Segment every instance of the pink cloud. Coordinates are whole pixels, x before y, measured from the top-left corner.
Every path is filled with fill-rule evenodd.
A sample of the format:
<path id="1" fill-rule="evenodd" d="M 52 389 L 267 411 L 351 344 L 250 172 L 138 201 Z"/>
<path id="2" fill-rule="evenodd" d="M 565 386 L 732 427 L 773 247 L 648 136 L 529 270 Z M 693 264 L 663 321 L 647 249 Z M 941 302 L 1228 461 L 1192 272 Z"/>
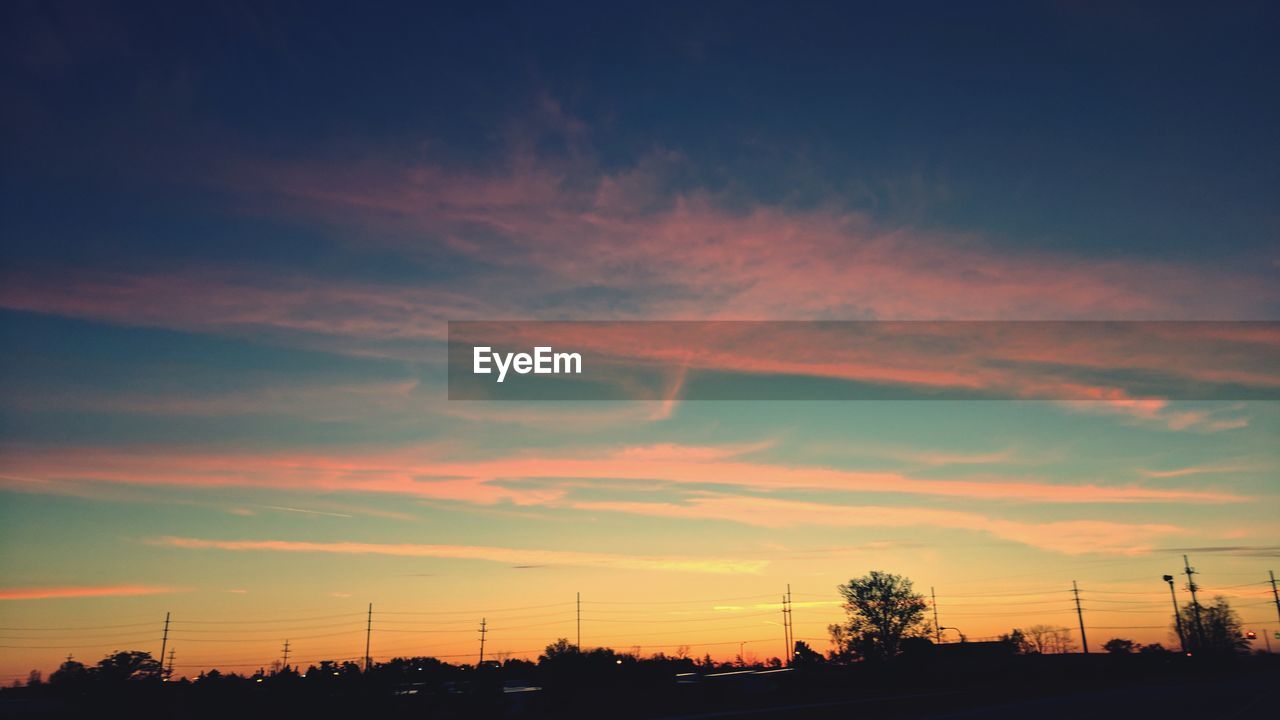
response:
<path id="1" fill-rule="evenodd" d="M 135 585 L 111 585 L 107 586 L 60 586 L 0 588 L 0 600 L 29 600 L 109 597 L 126 597 L 173 593 L 180 591 L 174 588 L 157 586 Z"/>
<path id="2" fill-rule="evenodd" d="M 266 163 L 230 160 L 217 182 L 240 198 L 242 211 L 356 231 L 343 233 L 414 261 L 443 248 L 457 257 L 458 276 L 423 288 L 304 276 L 295 268 L 201 267 L 153 273 L 115 273 L 93 270 L 52 275 L 10 271 L 0 285 L 0 306 L 124 323 L 213 332 L 283 330 L 352 338 L 437 338 L 444 320 L 535 315 L 588 319 L 1208 319 L 1257 317 L 1280 298 L 1280 292 L 1262 276 L 1157 260 L 1105 259 L 997 247 L 972 235 L 879 225 L 866 216 L 829 205 L 804 210 L 759 204 L 740 209 L 704 191 L 667 194 L 665 178 L 683 162 L 677 154 L 658 151 L 617 172 L 604 172 L 586 152 L 563 158 L 540 157 L 520 146 L 503 165 L 485 172 L 403 161 L 401 153 L 370 154 L 362 159 Z M 574 292 L 602 284 L 614 293 L 602 299 Z M 1243 339 L 1275 343 L 1271 332 Z"/>
<path id="3" fill-rule="evenodd" d="M 489 504 L 507 501 L 519 505 L 555 505 L 566 497 L 565 480 L 608 480 L 743 488 L 764 491 L 815 490 L 849 493 L 883 493 L 1031 503 L 1111 503 L 1156 502 L 1228 503 L 1248 501 L 1247 497 L 1224 491 L 1145 487 L 1134 485 L 1067 484 L 1005 479 L 928 480 L 894 472 L 849 470 L 818 466 L 745 461 L 736 456 L 763 446 L 737 445 L 706 448 L 664 444 L 555 455 L 524 454 L 487 460 L 453 459 L 438 448 L 348 451 L 339 454 L 301 453 L 203 453 L 172 448 L 125 449 L 93 448 L 12 448 L 2 455 L 0 467 L 9 477 L 33 478 L 17 487 L 38 490 L 40 484 L 74 480 L 123 484 L 269 488 L 311 492 L 365 492 Z"/>
<path id="4" fill-rule="evenodd" d="M 486 561 L 517 565 L 567 565 L 653 571 L 668 571 L 722 574 L 755 574 L 762 571 L 768 561 L 673 556 L 638 556 L 591 552 L 548 550 L 482 546 L 415 544 L 390 544 L 351 542 L 319 542 L 272 540 L 218 540 L 168 536 L 150 540 L 150 544 L 187 549 L 212 549 L 228 551 L 265 551 L 269 552 L 374 555 L 418 558 L 422 557 Z"/>
<path id="5" fill-rule="evenodd" d="M 582 155 L 566 161 L 517 151 L 503 167 L 484 173 L 372 157 L 357 163 L 326 162 L 243 166 L 228 173 L 228 185 L 260 199 L 259 211 L 384 232 L 384 237 L 444 236 L 457 253 L 525 275 L 533 273 L 539 294 L 579 287 L 585 278 L 604 279 L 614 288 L 640 291 L 647 297 L 632 317 L 783 319 L 846 318 L 1209 318 L 1252 317 L 1277 292 L 1260 278 L 1159 261 L 1094 260 L 1047 252 L 1008 252 L 969 236 L 876 226 L 864 216 L 829 206 L 804 211 L 759 205 L 731 211 L 705 192 L 666 195 L 664 177 L 680 168 L 680 156 L 659 151 L 618 172 L 604 172 Z M 579 317 L 616 317 L 615 313 L 574 303 Z M 398 250 L 412 254 L 416 240 L 391 241 Z M 479 226 L 492 241 L 467 240 Z"/>
<path id="6" fill-rule="evenodd" d="M 1162 537 L 1183 532 L 1181 528 L 1166 524 L 1136 524 L 1086 520 L 1054 521 L 1031 523 L 992 518 L 976 513 L 913 507 L 855 506 L 749 497 L 711 496 L 691 498 L 681 503 L 651 502 L 575 502 L 574 507 L 584 510 L 631 513 L 658 517 L 697 520 L 722 520 L 770 528 L 818 526 L 875 528 L 892 527 L 932 527 L 983 532 L 999 538 L 1054 552 L 1072 555 L 1093 553 L 1127 555 L 1146 554 Z"/>
<path id="7" fill-rule="evenodd" d="M 1201 475 L 1234 474 L 1265 471 L 1265 467 L 1257 465 L 1202 465 L 1200 466 L 1191 466 L 1162 470 L 1143 469 L 1138 472 L 1145 477 L 1161 479 L 1177 478 Z"/>

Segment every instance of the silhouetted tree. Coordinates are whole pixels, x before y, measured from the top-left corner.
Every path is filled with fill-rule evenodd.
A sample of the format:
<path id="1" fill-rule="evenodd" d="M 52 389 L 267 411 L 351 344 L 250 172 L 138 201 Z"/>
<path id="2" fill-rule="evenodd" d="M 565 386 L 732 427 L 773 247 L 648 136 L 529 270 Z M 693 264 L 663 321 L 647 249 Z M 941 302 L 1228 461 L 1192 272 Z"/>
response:
<path id="1" fill-rule="evenodd" d="M 839 586 L 839 590 L 844 599 L 848 620 L 842 625 L 831 625 L 829 631 L 840 655 L 846 657 L 854 656 L 869 659 L 888 659 L 897 655 L 903 638 L 925 635 L 928 628 L 924 618 L 927 604 L 923 596 L 916 593 L 910 580 L 904 577 L 879 571 L 873 571 L 867 575 Z"/>
<path id="2" fill-rule="evenodd" d="M 49 682 L 57 688 L 68 689 L 82 686 L 91 678 L 89 669 L 82 663 L 72 660 L 67 660 L 60 665 L 58 669 L 51 674 Z"/>
<path id="3" fill-rule="evenodd" d="M 1035 652 L 1040 654 L 1059 653 L 1067 653 L 1074 649 L 1075 646 L 1070 629 L 1039 624 L 1028 627 L 1025 632 Z"/>
<path id="4" fill-rule="evenodd" d="M 1103 644 L 1103 648 L 1107 653 L 1120 655 L 1133 653 L 1135 646 L 1134 641 L 1128 639 L 1118 638 L 1112 638 Z"/>
<path id="5" fill-rule="evenodd" d="M 1190 602 L 1181 609 L 1182 623 L 1186 637 L 1188 651 L 1195 653 L 1222 655 L 1248 651 L 1249 644 L 1242 631 L 1242 624 L 1239 617 L 1231 607 L 1226 598 L 1217 596 L 1212 605 L 1201 605 L 1199 609 L 1199 623 L 1197 623 L 1195 606 Z M 1202 635 L 1199 628 L 1203 628 Z"/>
<path id="6" fill-rule="evenodd" d="M 818 663 L 822 661 L 822 656 L 811 648 L 806 641 L 800 640 L 795 643 L 793 663 L 797 666 L 810 666 Z"/>
<path id="7" fill-rule="evenodd" d="M 552 662 L 564 657 L 576 656 L 580 653 L 580 649 L 566 638 L 559 638 L 554 642 L 545 647 L 544 653 L 539 658 L 539 662 Z"/>
<path id="8" fill-rule="evenodd" d="M 1010 633 L 1004 634 L 999 637 L 999 641 L 1005 643 L 1010 646 L 1011 651 L 1018 654 L 1028 654 L 1036 651 L 1035 647 L 1027 638 L 1024 632 L 1020 629 L 1014 628 Z"/>

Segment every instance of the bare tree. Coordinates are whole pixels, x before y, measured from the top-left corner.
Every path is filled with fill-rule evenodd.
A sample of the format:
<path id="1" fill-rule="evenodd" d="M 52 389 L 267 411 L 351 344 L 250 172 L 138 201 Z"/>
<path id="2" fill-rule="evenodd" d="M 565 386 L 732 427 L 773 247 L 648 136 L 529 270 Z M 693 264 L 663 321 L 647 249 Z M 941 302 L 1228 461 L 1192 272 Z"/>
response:
<path id="1" fill-rule="evenodd" d="M 1024 632 L 1025 639 L 1029 645 L 1029 649 L 1036 653 L 1045 654 L 1049 651 L 1056 628 L 1052 626 L 1042 624 L 1038 624 L 1027 627 Z"/>
<path id="2" fill-rule="evenodd" d="M 1049 650 L 1056 654 L 1062 654 L 1072 652 L 1076 647 L 1071 630 L 1067 628 L 1055 628 L 1049 635 L 1047 640 Z"/>

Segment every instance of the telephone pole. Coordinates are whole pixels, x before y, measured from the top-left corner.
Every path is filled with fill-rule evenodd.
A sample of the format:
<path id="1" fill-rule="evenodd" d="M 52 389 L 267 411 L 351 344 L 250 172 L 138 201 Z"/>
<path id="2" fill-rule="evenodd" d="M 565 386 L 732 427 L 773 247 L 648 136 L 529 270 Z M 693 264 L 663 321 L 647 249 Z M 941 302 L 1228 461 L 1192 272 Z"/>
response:
<path id="1" fill-rule="evenodd" d="M 935 644 L 941 644 L 941 629 L 939 621 L 938 611 L 934 587 L 931 586 L 930 591 L 931 592 L 932 606 L 935 623 Z"/>
<path id="2" fill-rule="evenodd" d="M 1180 642 L 1181 650 L 1185 656 L 1187 647 L 1181 615 L 1176 597 L 1176 592 L 1174 582 L 1174 577 L 1171 575 L 1164 575 L 1163 580 L 1169 585 L 1174 612 L 1175 624 Z"/>
<path id="3" fill-rule="evenodd" d="M 788 583 L 786 589 L 786 593 L 784 597 L 784 627 L 786 639 L 787 652 L 784 662 L 786 666 L 791 667 L 795 654 L 795 644 L 790 583 Z"/>
<path id="4" fill-rule="evenodd" d="M 1089 655 L 1089 649 L 1086 636 L 1078 588 L 1076 581 L 1073 579 L 1073 591 L 1078 618 L 1082 641 L 1083 652 Z"/>
<path id="5" fill-rule="evenodd" d="M 368 612 L 366 630 L 366 647 L 364 667 L 366 674 L 371 666 L 371 658 L 370 651 L 371 643 L 372 609 L 373 605 L 371 602 L 368 607 Z"/>
<path id="6" fill-rule="evenodd" d="M 1277 592 L 1277 581 L 1273 571 L 1269 571 L 1270 581 L 1271 587 L 1273 591 L 1273 598 L 1276 606 L 1278 617 L 1280 617 L 1280 593 Z"/>
<path id="7" fill-rule="evenodd" d="M 165 681 L 168 681 L 172 676 L 173 672 L 176 649 L 170 648 L 168 652 L 168 666 L 164 676 Z"/>
<path id="8" fill-rule="evenodd" d="M 165 657 L 170 624 L 170 613 L 166 612 L 163 631 L 162 644 L 160 655 L 161 661 Z"/>
<path id="9" fill-rule="evenodd" d="M 787 598 L 785 594 L 781 597 L 781 607 L 783 618 L 784 642 L 784 648 L 790 646 L 790 632 L 788 624 Z M 789 666 L 791 651 L 787 650 L 781 658 L 785 666 Z"/>
<path id="10" fill-rule="evenodd" d="M 477 668 L 484 663 L 484 654 L 485 642 L 487 631 L 487 626 L 486 621 L 483 617 L 480 624 L 480 640 L 479 661 L 477 665 Z"/>
<path id="11" fill-rule="evenodd" d="M 576 615 L 577 631 L 576 648 L 580 654 L 582 650 L 581 641 L 581 594 L 579 591 L 576 596 Z"/>
<path id="12" fill-rule="evenodd" d="M 1196 640 L 1195 647 L 1198 649 L 1203 646 L 1204 634 L 1201 616 L 1201 611 L 1196 594 L 1198 589 L 1193 577 L 1196 572 L 1189 564 L 1188 556 L 1184 554 L 1184 571 L 1188 579 L 1188 589 L 1191 595 L 1194 615 L 1196 635 Z"/>
<path id="13" fill-rule="evenodd" d="M 282 671 L 288 669 L 288 660 L 290 652 L 290 643 L 288 639 L 286 639 L 283 646 Z"/>

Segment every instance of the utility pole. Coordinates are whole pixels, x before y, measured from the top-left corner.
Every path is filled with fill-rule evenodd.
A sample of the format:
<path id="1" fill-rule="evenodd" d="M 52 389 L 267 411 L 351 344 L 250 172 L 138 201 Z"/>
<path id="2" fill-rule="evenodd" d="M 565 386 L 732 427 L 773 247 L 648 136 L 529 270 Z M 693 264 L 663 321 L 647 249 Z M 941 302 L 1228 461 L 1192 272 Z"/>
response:
<path id="1" fill-rule="evenodd" d="M 1076 581 L 1073 579 L 1073 590 L 1081 635 L 1083 651 L 1085 654 L 1089 654 L 1089 649 L 1086 636 L 1078 588 Z"/>
<path id="2" fill-rule="evenodd" d="M 785 659 L 786 666 L 790 667 L 795 656 L 795 642 L 791 592 L 790 584 L 788 583 L 786 588 L 786 592 L 784 604 L 785 614 L 785 623 L 787 650 L 787 655 Z"/>
<path id="3" fill-rule="evenodd" d="M 170 648 L 168 654 L 168 665 L 167 670 L 164 674 L 165 681 L 167 681 L 172 677 L 174 665 L 174 661 L 176 652 L 176 648 Z"/>
<path id="4" fill-rule="evenodd" d="M 577 636 L 576 647 L 580 654 L 582 650 L 581 641 L 581 593 L 577 592 L 576 607 Z"/>
<path id="5" fill-rule="evenodd" d="M 483 617 L 480 624 L 480 642 L 479 661 L 477 667 L 478 668 L 484 663 L 484 654 L 485 642 L 487 631 L 487 626 L 486 621 Z"/>
<path id="6" fill-rule="evenodd" d="M 941 644 L 941 629 L 939 621 L 938 611 L 936 599 L 936 594 L 934 588 L 931 586 L 930 590 L 931 594 L 933 612 L 935 623 L 935 644 Z"/>
<path id="7" fill-rule="evenodd" d="M 162 641 L 162 645 L 160 653 L 160 657 L 162 661 L 165 656 L 170 623 L 170 613 L 166 611 L 166 617 L 165 617 Z"/>
<path id="8" fill-rule="evenodd" d="M 1193 575 L 1197 573 L 1189 564 L 1188 555 L 1184 555 L 1184 571 L 1188 579 L 1188 589 L 1191 595 L 1194 615 L 1196 634 L 1196 640 L 1195 647 L 1200 648 L 1203 646 L 1204 634 L 1201 616 L 1201 609 L 1199 605 L 1196 593 L 1199 588 L 1194 581 Z"/>
<path id="9" fill-rule="evenodd" d="M 1277 592 L 1277 581 L 1273 571 L 1269 571 L 1270 581 L 1271 587 L 1273 591 L 1273 598 L 1276 606 L 1278 617 L 1280 617 L 1280 593 Z"/>
<path id="10" fill-rule="evenodd" d="M 371 642 L 372 612 L 373 603 L 369 603 L 368 610 L 366 633 L 366 647 L 364 669 L 366 673 L 370 670 L 371 664 L 371 656 L 370 652 Z"/>
<path id="11" fill-rule="evenodd" d="M 787 598 L 784 593 L 781 600 L 781 608 L 783 616 L 784 647 L 789 647 L 790 643 L 790 631 L 788 626 L 787 613 Z M 791 654 L 791 650 L 786 650 L 781 658 L 785 667 L 790 665 L 789 659 Z"/>
<path id="12" fill-rule="evenodd" d="M 290 652 L 290 643 L 288 639 L 285 639 L 283 647 L 282 670 L 288 670 L 288 660 Z"/>
<path id="13" fill-rule="evenodd" d="M 1183 654 L 1185 655 L 1187 651 L 1187 647 L 1181 615 L 1176 597 L 1174 578 L 1172 575 L 1164 575 L 1163 580 L 1169 585 L 1174 612 L 1175 624 Z"/>

